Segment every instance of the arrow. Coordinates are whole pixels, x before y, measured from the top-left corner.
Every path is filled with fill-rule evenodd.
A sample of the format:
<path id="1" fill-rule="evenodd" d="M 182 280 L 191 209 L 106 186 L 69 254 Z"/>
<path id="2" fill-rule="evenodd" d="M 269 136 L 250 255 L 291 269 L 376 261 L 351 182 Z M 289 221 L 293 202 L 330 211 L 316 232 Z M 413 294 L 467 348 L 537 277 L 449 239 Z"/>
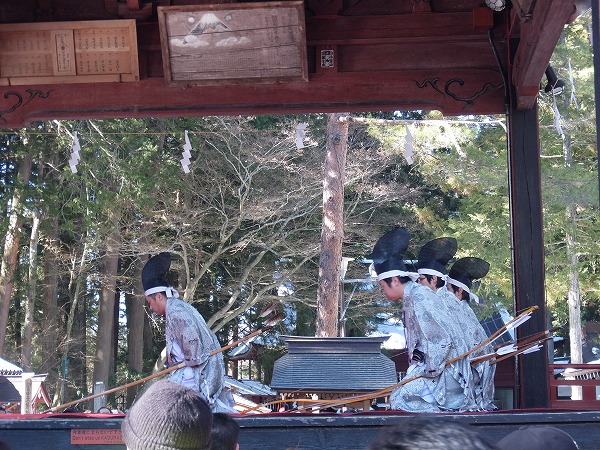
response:
<path id="1" fill-rule="evenodd" d="M 518 356 L 524 354 L 532 353 L 541 349 L 542 348 L 541 344 L 553 338 L 551 335 L 546 337 L 538 340 L 521 348 L 515 352 L 505 355 L 494 360 L 490 361 L 490 365 L 496 364 L 501 361 L 514 356 Z"/>
<path id="2" fill-rule="evenodd" d="M 471 362 L 472 365 L 490 360 L 499 356 L 502 357 L 506 355 L 512 356 L 518 354 L 519 351 L 531 343 L 545 337 L 562 328 L 562 326 L 558 326 L 535 334 L 516 343 L 512 341 L 501 345 L 496 349 L 494 353 L 487 354 L 473 359 Z"/>

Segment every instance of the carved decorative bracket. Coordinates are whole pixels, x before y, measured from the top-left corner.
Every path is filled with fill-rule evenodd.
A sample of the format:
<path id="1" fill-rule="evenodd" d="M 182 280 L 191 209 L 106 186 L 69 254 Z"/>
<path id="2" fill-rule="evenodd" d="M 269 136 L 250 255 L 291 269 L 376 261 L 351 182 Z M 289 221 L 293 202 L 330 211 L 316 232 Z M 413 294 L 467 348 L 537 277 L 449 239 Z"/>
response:
<path id="1" fill-rule="evenodd" d="M 37 89 L 26 89 L 26 95 L 16 91 L 11 91 L 5 92 L 3 96 L 6 101 L 7 99 L 8 109 L 0 109 L 0 122 L 6 122 L 4 115 L 12 113 L 19 108 L 28 104 L 37 97 L 44 99 L 49 97 L 50 91 L 45 92 Z"/>
<path id="2" fill-rule="evenodd" d="M 421 89 L 431 86 L 435 90 L 441 94 L 449 96 L 455 100 L 463 102 L 470 106 L 473 105 L 474 100 L 475 100 L 486 92 L 489 88 L 498 88 L 502 87 L 502 84 L 487 83 L 478 91 L 471 96 L 467 97 L 461 96 L 452 90 L 452 85 L 457 84 L 460 86 L 464 86 L 464 80 L 456 78 L 450 79 L 445 83 L 443 88 L 438 86 L 439 78 L 434 78 L 425 80 L 422 82 L 415 81 L 416 85 Z"/>

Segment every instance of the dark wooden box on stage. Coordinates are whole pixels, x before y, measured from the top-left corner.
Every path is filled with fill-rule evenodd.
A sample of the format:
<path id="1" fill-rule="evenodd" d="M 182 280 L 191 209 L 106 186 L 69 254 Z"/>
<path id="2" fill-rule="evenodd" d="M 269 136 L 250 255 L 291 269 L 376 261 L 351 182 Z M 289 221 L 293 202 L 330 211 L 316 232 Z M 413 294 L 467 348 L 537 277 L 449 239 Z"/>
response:
<path id="1" fill-rule="evenodd" d="M 62 84 L 67 83 L 139 81 L 139 71 L 135 20 L 111 20 L 109 21 L 89 21 L 11 24 L 0 25 L 0 85 Z"/>
<path id="2" fill-rule="evenodd" d="M 258 83 L 273 83 L 291 81 L 308 81 L 304 8 L 302 0 L 285 2 L 266 2 L 254 3 L 159 7 L 158 11 L 164 72 L 167 83 L 177 85 L 196 85 Z"/>

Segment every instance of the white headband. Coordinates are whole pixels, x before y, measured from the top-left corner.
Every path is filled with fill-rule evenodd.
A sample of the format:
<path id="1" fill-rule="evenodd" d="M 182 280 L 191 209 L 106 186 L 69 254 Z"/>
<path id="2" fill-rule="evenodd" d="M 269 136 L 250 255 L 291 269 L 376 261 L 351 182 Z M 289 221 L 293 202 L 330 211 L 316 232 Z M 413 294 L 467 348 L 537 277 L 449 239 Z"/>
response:
<path id="1" fill-rule="evenodd" d="M 472 293 L 471 292 L 469 288 L 463 283 L 457 280 L 448 277 L 447 283 L 455 286 L 461 288 L 469 294 L 470 298 L 470 299 L 479 304 L 480 300 L 478 296 Z"/>
<path id="2" fill-rule="evenodd" d="M 164 286 L 156 286 L 158 287 L 151 288 L 145 291 L 145 295 L 147 296 L 160 292 L 165 292 L 167 298 L 179 298 L 179 294 L 177 290 L 175 288 Z"/>
<path id="3" fill-rule="evenodd" d="M 448 275 L 442 273 L 433 269 L 425 268 L 421 268 L 423 269 L 418 269 L 418 273 L 424 275 L 434 275 L 440 278 L 445 281 L 449 280 L 448 279 Z"/>
<path id="4" fill-rule="evenodd" d="M 414 272 L 403 271 L 399 270 L 390 270 L 377 275 L 377 280 L 380 281 L 384 279 L 390 278 L 394 276 L 401 277 L 409 277 L 412 281 L 416 281 L 418 277 L 418 274 Z"/>
<path id="5" fill-rule="evenodd" d="M 462 288 L 462 289 L 470 294 L 471 294 L 471 292 L 467 285 L 457 280 L 448 277 L 447 282 L 448 283 L 460 288 Z"/>

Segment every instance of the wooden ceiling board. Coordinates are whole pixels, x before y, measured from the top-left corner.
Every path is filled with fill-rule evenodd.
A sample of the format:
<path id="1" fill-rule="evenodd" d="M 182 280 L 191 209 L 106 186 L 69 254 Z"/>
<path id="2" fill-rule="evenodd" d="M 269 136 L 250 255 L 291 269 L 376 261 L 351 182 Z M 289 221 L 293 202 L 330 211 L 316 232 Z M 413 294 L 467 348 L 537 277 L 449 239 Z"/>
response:
<path id="1" fill-rule="evenodd" d="M 447 115 L 505 113 L 506 91 L 503 80 L 511 80 L 519 108 L 528 109 L 534 104 L 545 70 L 565 23 L 571 19 L 577 0 L 516 0 L 521 7 L 494 13 L 480 0 L 304 0 L 307 82 L 275 77 L 265 85 L 222 80 L 222 86 L 202 86 L 183 80 L 178 86 L 170 86 L 164 65 L 157 11 L 159 6 L 168 7 L 217 3 L 223 6 L 238 2 L 210 0 L 161 0 L 157 2 L 144 1 L 86 0 L 84 12 L 81 1 L 71 0 L 1 0 L 0 5 L 0 23 L 17 23 L 56 20 L 95 20 L 118 19 L 136 13 L 139 66 L 139 80 L 125 83 L 84 83 L 72 86 L 35 84 L 12 87 L 9 82 L 0 82 L 0 127 L 17 127 L 35 120 L 62 118 L 174 116 L 220 114 L 343 111 L 370 111 L 404 109 L 437 109 Z M 512 43 L 514 54 L 509 53 L 508 42 Z M 32 4 L 30 9 L 22 8 L 24 2 Z M 193 70 L 185 76 L 197 77 Z M 239 2 L 246 5 L 259 2 Z"/>

